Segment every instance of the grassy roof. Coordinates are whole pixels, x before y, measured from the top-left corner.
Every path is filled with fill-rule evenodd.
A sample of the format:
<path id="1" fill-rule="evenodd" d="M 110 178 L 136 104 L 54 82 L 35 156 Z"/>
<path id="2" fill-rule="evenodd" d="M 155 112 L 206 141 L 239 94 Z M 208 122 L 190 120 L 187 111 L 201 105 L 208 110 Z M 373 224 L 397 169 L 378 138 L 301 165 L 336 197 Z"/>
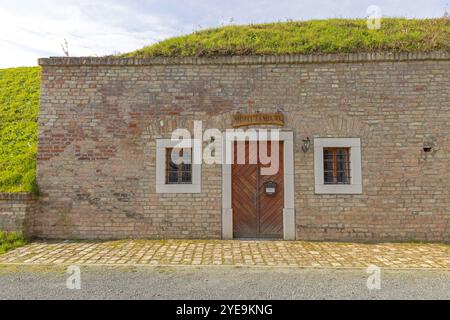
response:
<path id="1" fill-rule="evenodd" d="M 161 56 L 168 57 L 191 56 L 265 55 L 296 54 L 331 53 L 374 52 L 386 51 L 395 52 L 424 52 L 440 50 L 450 51 L 450 19 L 446 18 L 434 19 L 416 19 L 384 18 L 381 22 L 381 28 L 377 30 L 369 30 L 365 19 L 338 19 L 318 20 L 235 26 L 228 26 L 200 31 L 187 35 L 169 39 L 121 56 L 142 58 Z"/>
<path id="2" fill-rule="evenodd" d="M 0 69 L 0 184 L 0 192 L 34 192 L 37 190 L 35 181 L 36 171 L 37 131 L 37 122 L 40 93 L 40 67 L 32 67 L 30 68 Z"/>

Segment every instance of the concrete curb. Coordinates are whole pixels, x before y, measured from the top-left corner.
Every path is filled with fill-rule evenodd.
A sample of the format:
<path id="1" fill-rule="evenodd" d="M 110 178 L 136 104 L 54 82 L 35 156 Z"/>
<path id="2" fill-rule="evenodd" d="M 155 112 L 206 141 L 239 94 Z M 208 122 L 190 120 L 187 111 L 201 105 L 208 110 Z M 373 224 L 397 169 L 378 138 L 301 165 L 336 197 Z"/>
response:
<path id="1" fill-rule="evenodd" d="M 36 264 L 30 263 L 0 263 L 0 267 L 5 266 L 43 267 L 66 267 L 75 265 L 82 267 L 128 267 L 167 268 L 244 268 L 267 269 L 273 268 L 282 269 L 295 269 L 332 270 L 365 270 L 368 266 L 355 267 L 349 266 L 334 267 L 330 266 L 310 266 L 276 265 L 183 265 L 161 264 L 156 265 L 146 264 L 97 264 L 75 263 L 62 263 L 58 264 L 46 263 L 41 264 L 37 263 Z M 450 268 L 435 268 L 399 267 L 381 267 L 382 270 L 397 271 L 441 271 L 450 272 Z"/>

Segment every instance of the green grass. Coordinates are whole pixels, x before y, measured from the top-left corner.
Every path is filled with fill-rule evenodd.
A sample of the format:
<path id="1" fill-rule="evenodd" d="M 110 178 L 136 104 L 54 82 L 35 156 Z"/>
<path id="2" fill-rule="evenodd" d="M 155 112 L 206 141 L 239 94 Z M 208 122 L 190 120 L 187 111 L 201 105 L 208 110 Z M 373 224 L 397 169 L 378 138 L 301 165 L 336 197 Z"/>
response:
<path id="1" fill-rule="evenodd" d="M 353 52 L 372 52 L 383 51 L 398 52 L 433 51 L 437 50 L 450 51 L 450 19 L 408 19 L 384 18 L 380 30 L 369 30 L 364 19 L 338 19 L 289 22 L 240 26 L 228 26 L 200 31 L 189 35 L 169 39 L 133 52 L 122 55 L 122 57 L 189 56 L 211 56 L 285 54 L 299 54 Z M 40 67 L 33 68 L 0 69 L 0 192 L 37 192 L 36 178 L 37 118 L 39 102 Z"/>
<path id="2" fill-rule="evenodd" d="M 0 70 L 0 186 L 0 192 L 37 192 L 36 179 L 37 126 L 37 120 L 40 95 L 40 67 L 32 67 L 30 68 L 24 68 L 4 69 Z"/>
<path id="3" fill-rule="evenodd" d="M 121 56 L 142 58 L 161 56 L 167 57 L 186 56 L 213 56 L 301 54 L 326 53 L 379 52 L 383 51 L 396 52 L 426 52 L 440 50 L 446 51 L 450 50 L 450 19 L 445 18 L 435 19 L 418 19 L 384 18 L 381 22 L 381 28 L 377 30 L 369 30 L 365 19 L 340 19 L 318 20 L 237 26 L 228 26 L 200 31 L 187 35 L 169 39 L 130 53 Z"/>
<path id="4" fill-rule="evenodd" d="M 0 254 L 6 253 L 6 252 L 27 244 L 27 240 L 25 239 L 20 235 L 14 232 L 4 232 L 0 231 Z"/>

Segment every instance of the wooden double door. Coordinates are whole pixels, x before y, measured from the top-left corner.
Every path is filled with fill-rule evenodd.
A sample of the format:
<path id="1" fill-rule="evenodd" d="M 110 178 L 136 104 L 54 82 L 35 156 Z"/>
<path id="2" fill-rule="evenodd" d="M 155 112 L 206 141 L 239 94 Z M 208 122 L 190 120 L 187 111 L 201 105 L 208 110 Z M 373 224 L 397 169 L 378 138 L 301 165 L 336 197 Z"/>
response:
<path id="1" fill-rule="evenodd" d="M 283 216 L 284 198 L 283 141 L 247 142 L 234 142 L 234 161 L 232 165 L 232 197 L 233 219 L 233 238 L 283 238 Z M 278 170 L 267 173 L 263 168 L 268 168 L 272 165 L 267 163 L 267 159 L 262 160 L 259 155 L 262 142 L 267 144 L 263 151 L 274 161 L 278 161 Z M 242 163 L 243 154 L 245 154 L 245 163 Z M 278 149 L 273 145 L 278 142 Z M 240 148 L 237 144 L 241 144 Z"/>

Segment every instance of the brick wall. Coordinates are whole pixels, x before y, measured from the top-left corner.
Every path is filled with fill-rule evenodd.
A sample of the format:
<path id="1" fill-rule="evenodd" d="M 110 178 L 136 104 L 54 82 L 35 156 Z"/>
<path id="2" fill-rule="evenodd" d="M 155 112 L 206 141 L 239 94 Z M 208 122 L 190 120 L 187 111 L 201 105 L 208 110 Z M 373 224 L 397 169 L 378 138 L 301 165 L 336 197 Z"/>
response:
<path id="1" fill-rule="evenodd" d="M 30 230 L 33 219 L 36 206 L 36 196 L 26 193 L 0 193 L 0 231 L 14 231 L 28 235 L 30 234 Z"/>
<path id="2" fill-rule="evenodd" d="M 295 131 L 295 194 L 297 239 L 322 240 L 414 240 L 450 241 L 450 173 L 450 53 L 422 53 L 418 54 L 365 54 L 305 56 L 193 58 L 118 59 L 102 58 L 64 58 L 42 59 L 42 97 L 39 122 L 38 184 L 42 194 L 32 233 L 38 236 L 54 238 L 113 238 L 136 237 L 165 238 L 221 238 L 221 166 L 202 166 L 202 194 L 157 194 L 155 190 L 155 138 L 169 138 L 173 128 L 191 128 L 193 120 L 203 120 L 205 128 L 229 129 L 234 112 L 283 110 L 287 118 L 286 130 Z M 301 140 L 306 137 L 360 137 L 362 144 L 363 195 L 315 195 L 314 190 L 313 152 L 302 153 Z M 433 141 L 439 150 L 429 155 L 423 154 L 424 141 Z"/>

